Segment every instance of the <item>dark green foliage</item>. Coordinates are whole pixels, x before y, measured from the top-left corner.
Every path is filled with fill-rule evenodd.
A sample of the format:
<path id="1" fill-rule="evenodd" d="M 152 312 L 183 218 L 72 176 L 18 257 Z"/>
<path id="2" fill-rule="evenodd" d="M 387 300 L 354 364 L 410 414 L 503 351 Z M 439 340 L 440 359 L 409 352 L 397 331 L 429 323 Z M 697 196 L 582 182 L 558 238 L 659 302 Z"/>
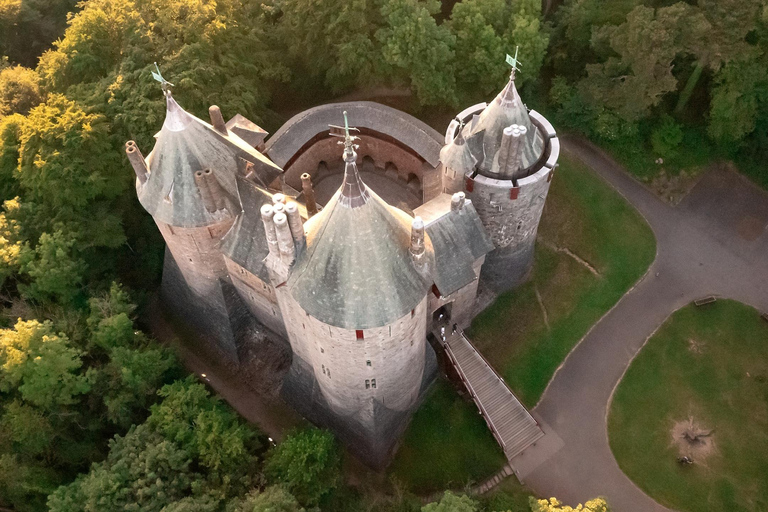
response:
<path id="1" fill-rule="evenodd" d="M 63 34 L 68 14 L 75 9 L 78 0 L 0 0 L 0 55 L 10 56 L 11 61 L 28 66 L 34 66 L 39 56 L 50 47 L 51 43 Z"/>
<path id="2" fill-rule="evenodd" d="M 339 449 L 333 436 L 330 432 L 313 428 L 296 432 L 289 436 L 273 450 L 266 462 L 264 472 L 269 482 L 283 485 L 302 504 L 306 506 L 316 505 L 340 484 L 340 458 Z"/>
<path id="3" fill-rule="evenodd" d="M 667 158 L 674 156 L 683 140 L 683 132 L 681 126 L 677 123 L 669 116 L 663 116 L 660 123 L 654 130 L 651 135 L 651 143 L 654 153 L 662 157 Z"/>
<path id="4" fill-rule="evenodd" d="M 426 505 L 421 508 L 421 512 L 478 512 L 479 508 L 477 502 L 465 495 L 457 495 L 449 491 L 446 491 L 440 501 L 431 503 Z"/>
<path id="5" fill-rule="evenodd" d="M 265 488 L 263 491 L 253 491 L 247 494 L 244 498 L 235 500 L 228 506 L 227 512 L 304 512 L 304 508 L 300 506 L 296 499 L 287 491 L 281 486 L 276 485 Z"/>
<path id="6" fill-rule="evenodd" d="M 132 427 L 125 436 L 117 436 L 111 441 L 109 454 L 104 462 L 93 464 L 90 471 L 71 484 L 61 487 L 49 497 L 48 505 L 51 512 L 168 511 L 187 512 L 217 510 L 220 502 L 244 493 L 253 483 L 257 458 L 254 453 L 259 447 L 255 431 L 245 425 L 243 420 L 216 398 L 211 397 L 202 385 L 189 378 L 163 387 L 159 393 L 164 400 L 152 407 L 152 413 L 144 424 Z"/>
<path id="7" fill-rule="evenodd" d="M 107 440 L 118 429 L 124 429 L 145 419 L 147 408 L 157 400 L 157 389 L 180 374 L 174 357 L 165 349 L 155 345 L 141 333 L 134 330 L 130 316 L 134 308 L 121 288 L 114 284 L 108 294 L 90 299 L 90 316 L 76 314 L 57 318 L 57 322 L 19 321 L 14 328 L 0 331 L 0 456 L 6 465 L 17 464 L 24 469 L 6 480 L 0 488 L 0 504 L 12 505 L 20 510 L 41 510 L 46 496 L 59 484 L 74 477 L 77 472 L 86 468 L 91 460 L 102 458 Z M 227 425 L 208 421 L 201 431 L 213 436 Z"/>

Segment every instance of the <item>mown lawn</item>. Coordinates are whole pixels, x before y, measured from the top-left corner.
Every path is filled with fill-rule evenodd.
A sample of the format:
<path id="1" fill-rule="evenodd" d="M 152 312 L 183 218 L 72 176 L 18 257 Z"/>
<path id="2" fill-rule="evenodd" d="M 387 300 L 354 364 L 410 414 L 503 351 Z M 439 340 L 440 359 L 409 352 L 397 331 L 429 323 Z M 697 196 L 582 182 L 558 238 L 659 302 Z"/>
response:
<path id="1" fill-rule="evenodd" d="M 737 511 L 768 511 L 768 325 L 753 308 L 731 301 L 719 301 L 715 304 L 697 308 L 689 305 L 675 313 L 648 342 L 631 365 L 616 391 L 609 415 L 609 434 L 611 447 L 622 469 L 637 485 L 660 502 L 682 512 Z M 684 467 L 676 462 L 682 450 L 674 442 L 672 431 L 673 425 L 690 418 L 705 431 L 711 430 L 714 449 L 710 455 L 699 458 L 694 454 L 694 465 Z"/>
<path id="2" fill-rule="evenodd" d="M 590 328 L 645 272 L 655 256 L 655 240 L 645 221 L 614 190 L 578 162 L 561 157 L 561 164 L 551 186 L 539 234 L 534 271 L 531 280 L 520 288 L 501 296 L 482 314 L 476 318 L 469 332 L 470 337 L 525 403 L 531 407 L 538 401 L 550 378 L 568 353 Z M 415 416 L 391 470 L 394 476 L 416 492 L 462 487 L 465 483 L 482 481 L 501 468 L 504 458 L 473 404 L 463 400 L 441 381 L 435 390 Z M 597 270 L 597 276 L 570 255 L 555 248 L 566 249 Z M 537 297 L 537 292 L 547 313 L 547 324 Z"/>
<path id="3" fill-rule="evenodd" d="M 525 404 L 530 407 L 536 404 L 552 376 L 565 357 L 590 328 L 645 272 L 655 257 L 655 240 L 649 227 L 639 214 L 611 188 L 579 162 L 561 158 L 561 165 L 553 181 L 539 233 L 534 271 L 531 280 L 520 288 L 501 296 L 473 322 L 469 334 L 477 346 L 498 370 Z M 569 254 L 561 251 L 566 249 L 591 266 L 597 275 Z M 544 309 L 549 321 L 544 322 Z"/>

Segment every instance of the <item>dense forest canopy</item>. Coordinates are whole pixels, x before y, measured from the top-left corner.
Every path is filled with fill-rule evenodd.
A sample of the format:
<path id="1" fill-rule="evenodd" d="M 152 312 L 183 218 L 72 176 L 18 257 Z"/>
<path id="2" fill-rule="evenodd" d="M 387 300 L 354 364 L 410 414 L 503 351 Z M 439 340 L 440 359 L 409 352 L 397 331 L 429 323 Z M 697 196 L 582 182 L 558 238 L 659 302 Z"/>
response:
<path id="1" fill-rule="evenodd" d="M 0 335 L 0 505 L 20 511 L 126 510 L 201 511 L 303 510 L 305 506 L 341 510 L 340 500 L 363 505 L 340 481 L 338 448 L 327 433 L 311 430 L 297 433 L 276 449 L 199 384 L 189 380 L 172 353 L 133 325 L 158 282 L 164 247 L 151 219 L 140 207 L 131 188 L 134 178 L 122 154 L 122 143 L 131 138 L 148 151 L 165 114 L 162 96 L 150 73 L 156 61 L 187 109 L 201 116 L 214 103 L 229 117 L 238 113 L 273 130 L 285 114 L 340 94 L 379 87 L 410 91 L 414 113 L 453 112 L 466 104 L 489 99 L 504 85 L 510 71 L 503 58 L 519 46 L 522 69 L 517 78 L 526 99 L 553 119 L 559 131 L 578 131 L 610 149 L 640 175 L 655 171 L 660 157 L 669 173 L 716 158 L 732 158 L 755 180 L 768 186 L 768 170 L 755 164 L 768 158 L 768 2 L 764 0 L 566 0 L 543 16 L 539 0 L 467 0 L 442 4 L 436 0 L 217 0 L 0 0 L 0 279 L 3 314 Z M 484 505 L 468 498 L 448 494 L 425 510 L 480 510 Z M 378 502 L 379 510 L 420 510 L 419 500 L 402 496 Z M 556 510 L 556 503 L 534 502 L 535 510 Z"/>

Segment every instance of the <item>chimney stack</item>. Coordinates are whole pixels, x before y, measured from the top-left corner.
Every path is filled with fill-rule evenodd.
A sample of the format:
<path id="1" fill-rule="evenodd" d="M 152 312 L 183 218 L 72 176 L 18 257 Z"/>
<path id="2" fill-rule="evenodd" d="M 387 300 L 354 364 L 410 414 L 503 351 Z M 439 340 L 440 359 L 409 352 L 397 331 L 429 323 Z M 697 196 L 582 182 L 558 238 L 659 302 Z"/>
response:
<path id="1" fill-rule="evenodd" d="M 289 226 L 287 216 L 283 211 L 273 214 L 273 220 L 277 236 L 277 240 L 278 244 L 281 261 L 287 266 L 289 266 L 293 263 L 295 256 L 295 249 L 294 240 Z"/>
<path id="2" fill-rule="evenodd" d="M 298 205 L 296 202 L 292 201 L 285 204 L 285 211 L 293 238 L 297 244 L 301 244 L 304 240 L 304 236 L 303 221 L 299 212 Z"/>
<path id="3" fill-rule="evenodd" d="M 457 192 L 452 195 L 451 202 L 451 211 L 456 212 L 460 211 L 463 207 L 465 202 L 465 192 Z"/>
<path id="4" fill-rule="evenodd" d="M 411 242 L 410 251 L 412 258 L 417 267 L 423 265 L 424 261 L 425 247 L 425 228 L 423 220 L 420 216 L 416 216 L 412 222 Z"/>
<path id="5" fill-rule="evenodd" d="M 513 124 L 503 130 L 502 141 L 499 153 L 498 163 L 499 165 L 499 174 L 506 177 L 515 178 L 517 173 L 520 169 L 522 143 L 527 132 L 527 128 L 521 125 Z"/>
<path id="6" fill-rule="evenodd" d="M 195 184 L 196 184 L 205 208 L 208 212 L 212 213 L 217 210 L 215 202 L 213 198 L 206 178 L 203 170 L 195 172 L 194 178 Z"/>
<path id="7" fill-rule="evenodd" d="M 214 211 L 222 210 L 227 208 L 226 193 L 216 177 L 215 176 L 210 168 L 202 170 L 203 178 L 205 181 L 214 205 Z"/>
<path id="8" fill-rule="evenodd" d="M 308 217 L 312 217 L 314 215 L 318 213 L 317 205 L 310 175 L 307 173 L 303 173 L 301 176 L 302 185 Z"/>
<path id="9" fill-rule="evenodd" d="M 228 133 L 222 114 L 219 107 L 215 105 L 209 106 L 209 114 L 211 123 L 215 129 L 224 135 L 227 135 Z"/>
<path id="10" fill-rule="evenodd" d="M 131 164 L 140 183 L 143 184 L 147 182 L 149 173 L 146 162 L 142 154 L 136 144 L 134 140 L 129 140 L 125 146 L 125 150 Z"/>
<path id="11" fill-rule="evenodd" d="M 266 204 L 261 207 L 260 211 L 265 230 L 265 235 L 268 243 L 269 255 L 278 258 L 280 257 L 279 249 L 275 225 L 273 220 L 274 212 L 272 206 Z"/>

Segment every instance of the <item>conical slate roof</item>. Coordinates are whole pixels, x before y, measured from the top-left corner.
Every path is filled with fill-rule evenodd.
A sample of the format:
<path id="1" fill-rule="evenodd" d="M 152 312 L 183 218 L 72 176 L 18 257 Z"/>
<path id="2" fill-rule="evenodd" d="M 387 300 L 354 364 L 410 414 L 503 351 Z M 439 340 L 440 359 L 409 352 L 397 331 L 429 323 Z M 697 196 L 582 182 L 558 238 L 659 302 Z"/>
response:
<path id="1" fill-rule="evenodd" d="M 194 178 L 195 172 L 209 168 L 227 196 L 234 201 L 237 196 L 235 177 L 239 168 L 244 168 L 247 162 L 252 162 L 256 176 L 266 186 L 283 171 L 232 132 L 221 134 L 209 124 L 183 110 L 169 93 L 166 94 L 167 112 L 163 127 L 157 135 L 155 146 L 146 160 L 150 173 L 146 184 L 137 184 L 138 197 L 144 208 L 158 221 L 177 227 L 200 227 L 220 222 L 226 216 L 237 212 L 216 211 L 211 213 L 206 209 Z"/>
<path id="2" fill-rule="evenodd" d="M 476 158 L 472 154 L 464 138 L 463 129 L 460 129 L 459 133 L 452 142 L 444 146 L 440 152 L 440 162 L 447 168 L 453 170 L 461 174 L 465 174 L 474 169 L 477 162 Z"/>
<path id="3" fill-rule="evenodd" d="M 497 177 L 499 172 L 498 163 L 495 158 L 501 146 L 503 129 L 514 124 L 525 126 L 527 131 L 521 153 L 521 167 L 525 169 L 535 164 L 542 154 L 544 147 L 543 138 L 531 121 L 526 108 L 521 99 L 516 89 L 514 80 L 510 79 L 506 86 L 493 101 L 485 108 L 476 121 L 464 127 L 464 136 L 472 154 L 477 161 L 477 167 L 480 173 L 492 177 Z"/>
<path id="4" fill-rule="evenodd" d="M 306 223 L 306 248 L 299 257 L 288 281 L 290 293 L 307 313 L 327 324 L 347 329 L 362 329 L 385 326 L 402 317 L 412 310 L 424 299 L 429 288 L 428 278 L 414 267 L 409 253 L 412 218 L 402 211 L 389 205 L 365 185 L 360 178 L 356 165 L 354 151 L 345 152 L 346 164 L 344 182 L 322 211 Z M 432 251 L 430 243 L 427 248 L 431 259 Z"/>

